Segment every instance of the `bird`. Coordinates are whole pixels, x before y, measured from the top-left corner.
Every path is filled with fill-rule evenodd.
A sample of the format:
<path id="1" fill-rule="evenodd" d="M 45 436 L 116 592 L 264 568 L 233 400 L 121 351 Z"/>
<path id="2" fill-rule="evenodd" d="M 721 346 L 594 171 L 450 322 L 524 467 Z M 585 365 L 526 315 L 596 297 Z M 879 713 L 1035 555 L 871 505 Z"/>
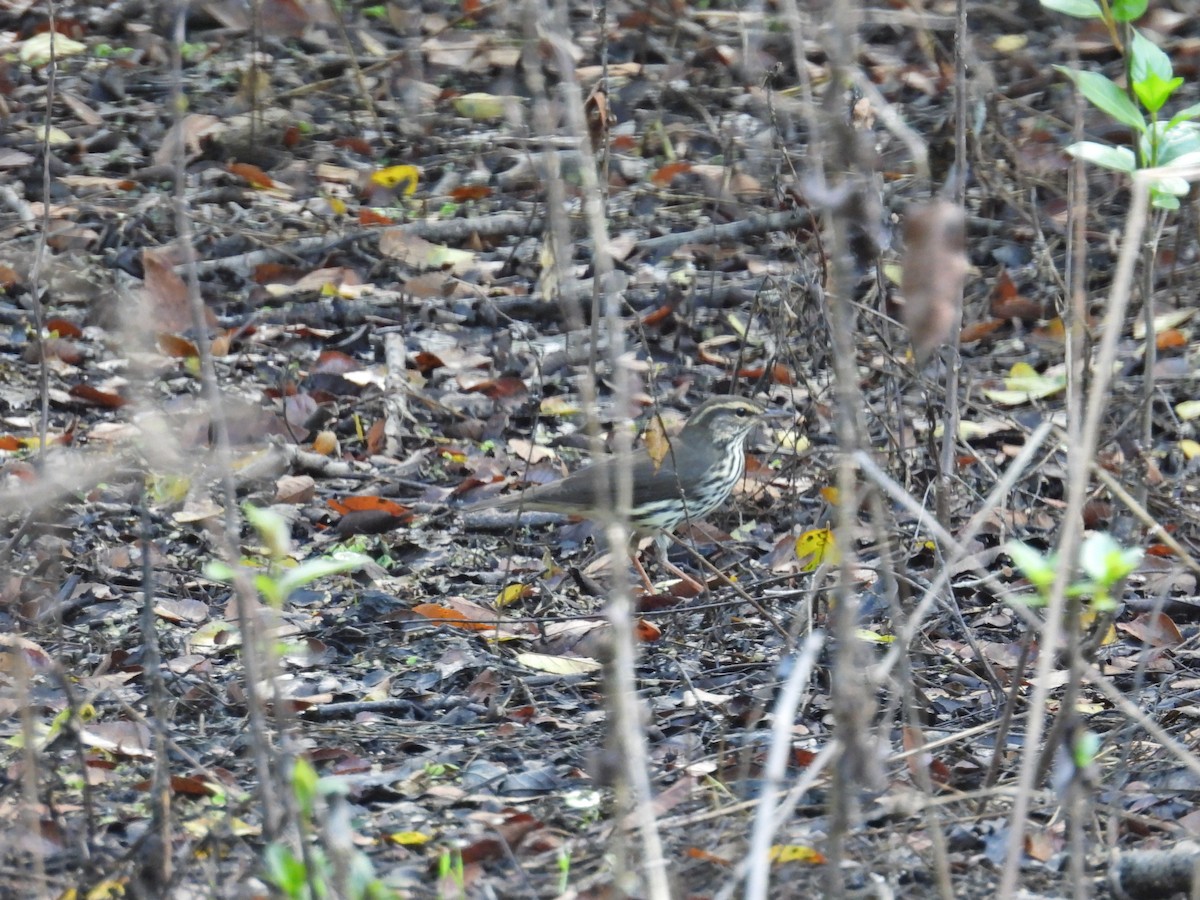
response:
<path id="1" fill-rule="evenodd" d="M 653 535 L 665 561 L 666 535 L 686 522 L 702 520 L 725 502 L 745 471 L 745 439 L 767 412 L 761 404 L 732 395 L 706 399 L 689 417 L 680 433 L 669 440 L 668 450 L 657 460 L 645 446 L 626 455 L 608 456 L 559 480 L 521 491 L 489 498 L 472 505 L 469 509 L 520 509 L 582 516 L 598 520 L 612 519 L 617 513 L 619 469 L 628 469 L 632 490 L 628 520 L 635 537 Z M 655 590 L 635 555 L 630 556 L 651 594 Z M 684 575 L 668 563 L 667 568 Z"/>

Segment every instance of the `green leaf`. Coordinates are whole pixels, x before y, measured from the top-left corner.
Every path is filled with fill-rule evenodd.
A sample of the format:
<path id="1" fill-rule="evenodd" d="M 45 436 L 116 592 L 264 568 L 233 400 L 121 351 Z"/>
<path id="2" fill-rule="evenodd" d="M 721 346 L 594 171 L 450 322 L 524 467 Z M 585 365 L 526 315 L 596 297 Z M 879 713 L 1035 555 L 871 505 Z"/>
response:
<path id="1" fill-rule="evenodd" d="M 1093 581 L 1107 590 L 1134 571 L 1140 563 L 1143 555 L 1140 549 L 1124 549 L 1110 534 L 1099 532 L 1088 537 L 1083 543 L 1080 549 L 1080 565 L 1086 575 Z"/>
<path id="2" fill-rule="evenodd" d="M 1115 20 L 1124 22 L 1133 21 L 1141 17 L 1145 12 L 1148 6 L 1148 0 L 1113 0 L 1110 7 Z"/>
<path id="3" fill-rule="evenodd" d="M 1200 104 L 1195 104 L 1184 109 L 1176 113 L 1167 123 L 1166 127 L 1168 131 L 1173 129 L 1178 125 L 1188 120 L 1200 117 Z"/>
<path id="4" fill-rule="evenodd" d="M 1077 18 L 1085 19 L 1090 18 L 1103 18 L 1103 11 L 1095 0 L 1041 0 L 1041 5 L 1047 9 Z"/>
<path id="5" fill-rule="evenodd" d="M 1073 144 L 1066 148 L 1067 153 L 1088 162 L 1113 170 L 1131 173 L 1136 169 L 1136 161 L 1132 151 L 1124 147 L 1114 147 L 1093 142 L 1086 141 Z"/>
<path id="6" fill-rule="evenodd" d="M 1183 122 L 1172 128 L 1161 128 L 1157 159 L 1157 165 L 1166 165 L 1179 162 L 1183 158 L 1200 151 L 1200 126 L 1191 122 Z M 1163 124 L 1157 123 L 1158 127 Z"/>
<path id="7" fill-rule="evenodd" d="M 1084 96 L 1097 107 L 1119 122 L 1135 129 L 1140 133 L 1147 131 L 1147 126 L 1141 114 L 1135 105 L 1119 86 L 1106 77 L 1098 73 L 1073 70 L 1062 66 L 1054 66 L 1057 70 L 1071 78 Z"/>
<path id="8" fill-rule="evenodd" d="M 290 552 L 290 527 L 282 516 L 270 510 L 257 507 L 248 503 L 243 505 L 243 511 L 248 521 L 258 532 L 267 549 L 272 560 L 280 560 Z"/>
<path id="9" fill-rule="evenodd" d="M 312 764 L 301 755 L 294 762 L 292 774 L 292 786 L 301 814 L 307 817 L 312 817 L 318 790 L 319 778 Z"/>
<path id="10" fill-rule="evenodd" d="M 1056 572 L 1056 562 L 1054 556 L 1048 556 L 1020 541 L 1012 540 L 1006 546 L 1006 551 L 1020 570 L 1040 593 L 1045 593 L 1052 586 Z"/>
<path id="11" fill-rule="evenodd" d="M 302 897 L 307 880 L 303 862 L 293 854 L 287 846 L 279 843 L 271 843 L 265 849 L 263 857 L 266 879 L 289 897 Z"/>
<path id="12" fill-rule="evenodd" d="M 1169 56 L 1160 48 L 1139 31 L 1134 30 L 1130 48 L 1130 75 L 1135 86 L 1149 77 L 1152 73 L 1157 75 L 1164 81 L 1170 81 L 1174 75 Z"/>
<path id="13" fill-rule="evenodd" d="M 1072 751 L 1073 763 L 1077 769 L 1083 769 L 1092 764 L 1102 744 L 1099 736 L 1089 731 L 1083 731 L 1077 735 L 1072 744 Z"/>
<path id="14" fill-rule="evenodd" d="M 294 568 L 283 572 L 278 578 L 277 588 L 282 599 L 286 599 L 293 592 L 319 578 L 342 573 L 360 568 L 370 562 L 369 558 L 360 554 L 340 553 L 304 561 Z"/>
<path id="15" fill-rule="evenodd" d="M 1144 107 L 1152 113 L 1157 113 L 1167 101 L 1171 95 L 1185 80 L 1181 77 L 1174 77 L 1169 80 L 1164 80 L 1155 72 L 1150 72 L 1144 79 L 1134 82 L 1133 88 L 1136 95 Z"/>

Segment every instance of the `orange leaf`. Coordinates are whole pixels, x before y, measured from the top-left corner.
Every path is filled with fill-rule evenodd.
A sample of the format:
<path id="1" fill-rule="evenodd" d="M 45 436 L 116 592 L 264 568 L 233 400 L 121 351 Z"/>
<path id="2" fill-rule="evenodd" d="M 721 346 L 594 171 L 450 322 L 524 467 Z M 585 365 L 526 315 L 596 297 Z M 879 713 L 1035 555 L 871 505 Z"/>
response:
<path id="1" fill-rule="evenodd" d="M 470 621 L 465 614 L 460 611 L 432 604 L 420 604 L 412 609 L 413 613 L 429 619 L 443 621 L 450 625 L 468 630 L 474 630 L 479 631 L 492 630 L 493 625 L 480 621 Z"/>
<path id="2" fill-rule="evenodd" d="M 270 188 L 274 186 L 273 180 L 259 167 L 248 163 L 232 162 L 227 165 L 227 170 L 232 174 L 241 178 L 255 188 Z"/>
<path id="3" fill-rule="evenodd" d="M 50 318 L 45 323 L 45 328 L 47 332 L 66 338 L 78 338 L 82 337 L 82 329 L 74 323 L 68 320 L 61 318 Z"/>
<path id="4" fill-rule="evenodd" d="M 964 326 L 960 332 L 960 343 L 967 344 L 983 340 L 991 336 L 1007 324 L 1004 319 L 990 319 L 985 321 Z"/>
<path id="5" fill-rule="evenodd" d="M 122 407 L 127 403 L 126 399 L 114 393 L 103 391 L 89 384 L 79 384 L 72 387 L 69 392 L 71 396 L 81 400 L 94 406 L 110 409 L 116 409 Z"/>
<path id="6" fill-rule="evenodd" d="M 635 636 L 639 643 L 649 643 L 659 640 L 661 636 L 661 629 L 652 623 L 644 619 L 638 619 L 635 625 Z"/>
<path id="7" fill-rule="evenodd" d="M 394 220 L 386 216 L 380 214 L 369 208 L 365 207 L 359 210 L 358 216 L 359 224 L 366 225 L 389 225 L 394 224 Z"/>
<path id="8" fill-rule="evenodd" d="M 199 355 L 198 349 L 193 342 L 177 335 L 169 333 L 160 333 L 155 340 L 160 352 L 169 357 L 176 358 L 193 358 Z"/>
<path id="9" fill-rule="evenodd" d="M 667 164 L 661 167 L 653 173 L 650 180 L 655 184 L 661 186 L 668 186 L 676 176 L 692 171 L 692 163 L 681 161 Z"/>
<path id="10" fill-rule="evenodd" d="M 465 185 L 454 188 L 450 192 L 450 196 L 452 200 L 459 202 L 476 201 L 486 199 L 492 195 L 492 189 L 485 185 Z"/>
<path id="11" fill-rule="evenodd" d="M 411 511 L 409 509 L 389 499 L 372 495 L 352 495 L 341 499 L 331 498 L 326 502 L 330 507 L 343 515 L 353 511 L 382 511 L 399 517 Z"/>
<path id="12" fill-rule="evenodd" d="M 1159 350 L 1177 349 L 1182 347 L 1186 347 L 1188 342 L 1184 334 L 1177 329 L 1168 329 L 1158 334 L 1156 340 L 1156 345 Z"/>

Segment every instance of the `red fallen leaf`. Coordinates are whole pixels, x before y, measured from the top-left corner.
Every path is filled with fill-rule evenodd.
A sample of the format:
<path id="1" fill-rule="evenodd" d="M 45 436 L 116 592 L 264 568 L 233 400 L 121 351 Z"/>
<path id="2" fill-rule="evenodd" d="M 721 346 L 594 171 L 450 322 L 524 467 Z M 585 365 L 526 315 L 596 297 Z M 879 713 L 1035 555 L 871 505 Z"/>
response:
<path id="1" fill-rule="evenodd" d="M 365 447 L 368 455 L 377 455 L 384 449 L 386 436 L 385 433 L 385 421 L 382 419 L 377 419 L 368 430 L 365 440 Z"/>
<path id="2" fill-rule="evenodd" d="M 0 451 L 11 452 L 15 452 L 21 449 L 21 442 L 15 437 L 11 435 L 0 435 Z M 11 474 L 6 471 L 7 474 Z"/>
<path id="3" fill-rule="evenodd" d="M 227 165 L 227 171 L 236 176 L 241 178 L 252 186 L 258 188 L 269 188 L 274 187 L 274 181 L 260 168 L 252 164 L 239 162 L 232 162 Z"/>
<path id="4" fill-rule="evenodd" d="M 486 185 L 464 185 L 452 189 L 450 193 L 450 198 L 456 202 L 476 201 L 486 199 L 492 195 L 492 189 Z"/>
<path id="5" fill-rule="evenodd" d="M 167 333 L 159 333 L 156 338 L 156 344 L 160 352 L 169 357 L 176 358 L 191 358 L 198 357 L 199 353 L 197 346 L 191 341 L 175 334 Z"/>
<path id="6" fill-rule="evenodd" d="M 358 154 L 372 159 L 375 155 L 373 146 L 363 138 L 355 136 L 340 137 L 334 141 L 334 146 L 346 149 Z"/>
<path id="7" fill-rule="evenodd" d="M 285 130 L 282 140 L 283 146 L 288 149 L 294 148 L 301 141 L 301 133 L 299 128 L 294 125 L 289 125 Z"/>
<path id="8" fill-rule="evenodd" d="M 622 152 L 630 151 L 635 148 L 637 144 L 636 139 L 633 135 L 628 135 L 622 134 L 614 137 L 611 142 L 612 149 Z"/>
<path id="9" fill-rule="evenodd" d="M 1034 321 L 1043 318 L 1045 313 L 1043 305 L 1020 295 L 1007 270 L 1001 270 L 993 289 L 990 310 L 992 316 L 1003 320 L 1015 319 Z"/>
<path id="10" fill-rule="evenodd" d="M 57 18 L 54 23 L 54 32 L 75 40 L 81 40 L 86 37 L 87 33 L 82 22 L 72 18 Z M 42 20 L 34 26 L 33 31 L 23 33 L 24 37 L 50 32 L 50 23 L 46 20 Z"/>
<path id="11" fill-rule="evenodd" d="M 71 321 L 61 318 L 50 318 L 45 323 L 46 331 L 64 338 L 81 338 L 83 333 L 81 328 Z"/>
<path id="12" fill-rule="evenodd" d="M 303 270 L 297 267 L 283 264 L 268 262 L 255 267 L 253 271 L 252 278 L 256 284 L 293 284 L 304 274 Z"/>
<path id="13" fill-rule="evenodd" d="M 109 409 L 115 409 L 123 407 L 128 401 L 124 398 L 116 394 L 100 390 L 89 384 L 84 383 L 73 386 L 69 391 L 70 395 L 91 405 Z"/>
<path id="14" fill-rule="evenodd" d="M 662 633 L 660 628 L 647 620 L 639 618 L 635 624 L 635 636 L 639 643 L 649 643 L 660 640 Z"/>
<path id="15" fill-rule="evenodd" d="M 1171 557 L 1175 555 L 1174 549 L 1164 544 L 1156 543 L 1148 546 L 1145 550 L 1145 555 L 1163 558 L 1167 557 Z"/>
<path id="16" fill-rule="evenodd" d="M 265 388 L 263 392 L 268 399 L 276 400 L 282 397 L 290 397 L 295 396 L 299 391 L 294 381 L 288 381 L 276 386 Z"/>
<path id="17" fill-rule="evenodd" d="M 975 465 L 980 462 L 977 455 L 959 455 L 955 461 L 957 466 L 961 468 Z"/>
<path id="18" fill-rule="evenodd" d="M 655 171 L 651 176 L 650 181 L 654 184 L 661 186 L 668 186 L 676 176 L 692 171 L 692 163 L 684 161 L 669 163 L 664 165 Z"/>
<path id="19" fill-rule="evenodd" d="M 674 307 L 669 304 L 665 304 L 642 316 L 641 324 L 646 327 L 652 327 L 658 325 L 670 317 L 674 311 Z"/>
<path id="20" fill-rule="evenodd" d="M 444 362 L 435 354 L 425 351 L 419 351 L 413 358 L 413 363 L 421 374 L 427 375 L 436 369 L 444 366 Z"/>
<path id="21" fill-rule="evenodd" d="M 544 827 L 544 823 L 527 813 L 517 813 L 496 828 L 500 838 L 484 838 L 473 843 L 461 851 L 463 864 L 479 863 L 500 858 L 512 850 L 530 833 Z"/>
<path id="22" fill-rule="evenodd" d="M 792 753 L 792 764 L 801 768 L 806 768 L 816 760 L 817 756 L 816 752 L 801 748 L 793 748 Z"/>
<path id="23" fill-rule="evenodd" d="M 960 344 L 966 344 L 974 343 L 988 338 L 1007 325 L 1006 319 L 991 319 L 964 326 L 960 332 Z"/>
<path id="24" fill-rule="evenodd" d="M 15 286 L 20 283 L 20 278 L 15 270 L 9 266 L 5 265 L 0 265 L 0 287 L 7 289 Z"/>
<path id="25" fill-rule="evenodd" d="M 358 218 L 359 224 L 367 226 L 376 225 L 390 225 L 395 224 L 393 219 L 378 213 L 368 207 L 361 207 L 358 212 Z"/>
<path id="26" fill-rule="evenodd" d="M 188 796 L 207 797 L 215 795 L 217 791 L 217 787 L 202 779 L 189 776 L 177 776 L 170 776 L 170 786 L 173 793 Z"/>
<path id="27" fill-rule="evenodd" d="M 315 373 L 326 373 L 343 374 L 361 369 L 361 364 L 346 353 L 339 351 L 326 350 L 321 352 L 312 370 Z"/>
<path id="28" fill-rule="evenodd" d="M 1102 527 L 1112 518 L 1112 504 L 1106 501 L 1093 500 L 1085 503 L 1082 512 L 1083 521 L 1086 528 L 1092 530 Z"/>
<path id="29" fill-rule="evenodd" d="M 514 376 L 501 376 L 500 378 L 484 381 L 463 390 L 468 393 L 477 392 L 483 394 L 491 399 L 504 399 L 519 396 L 527 391 L 527 386 L 521 378 Z"/>
<path id="30" fill-rule="evenodd" d="M 637 10 L 629 13 L 619 18 L 618 23 L 621 28 L 625 30 L 639 30 L 644 29 L 648 26 L 653 25 L 655 21 L 651 13 L 645 10 Z"/>

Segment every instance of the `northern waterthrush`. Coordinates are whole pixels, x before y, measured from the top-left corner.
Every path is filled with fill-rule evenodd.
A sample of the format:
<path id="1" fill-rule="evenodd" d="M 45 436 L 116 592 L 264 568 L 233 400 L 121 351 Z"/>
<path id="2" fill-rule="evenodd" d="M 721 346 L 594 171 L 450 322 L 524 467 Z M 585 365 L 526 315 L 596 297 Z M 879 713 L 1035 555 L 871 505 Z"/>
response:
<path id="1" fill-rule="evenodd" d="M 704 402 L 692 414 L 679 434 L 669 439 L 668 451 L 657 461 L 645 447 L 624 456 L 606 457 L 556 482 L 484 501 L 471 508 L 523 509 L 606 519 L 617 514 L 620 469 L 628 469 L 632 487 L 629 522 L 635 533 L 664 535 L 685 522 L 701 520 L 726 501 L 745 470 L 745 438 L 766 412 L 758 403 L 736 397 L 717 397 Z"/>

